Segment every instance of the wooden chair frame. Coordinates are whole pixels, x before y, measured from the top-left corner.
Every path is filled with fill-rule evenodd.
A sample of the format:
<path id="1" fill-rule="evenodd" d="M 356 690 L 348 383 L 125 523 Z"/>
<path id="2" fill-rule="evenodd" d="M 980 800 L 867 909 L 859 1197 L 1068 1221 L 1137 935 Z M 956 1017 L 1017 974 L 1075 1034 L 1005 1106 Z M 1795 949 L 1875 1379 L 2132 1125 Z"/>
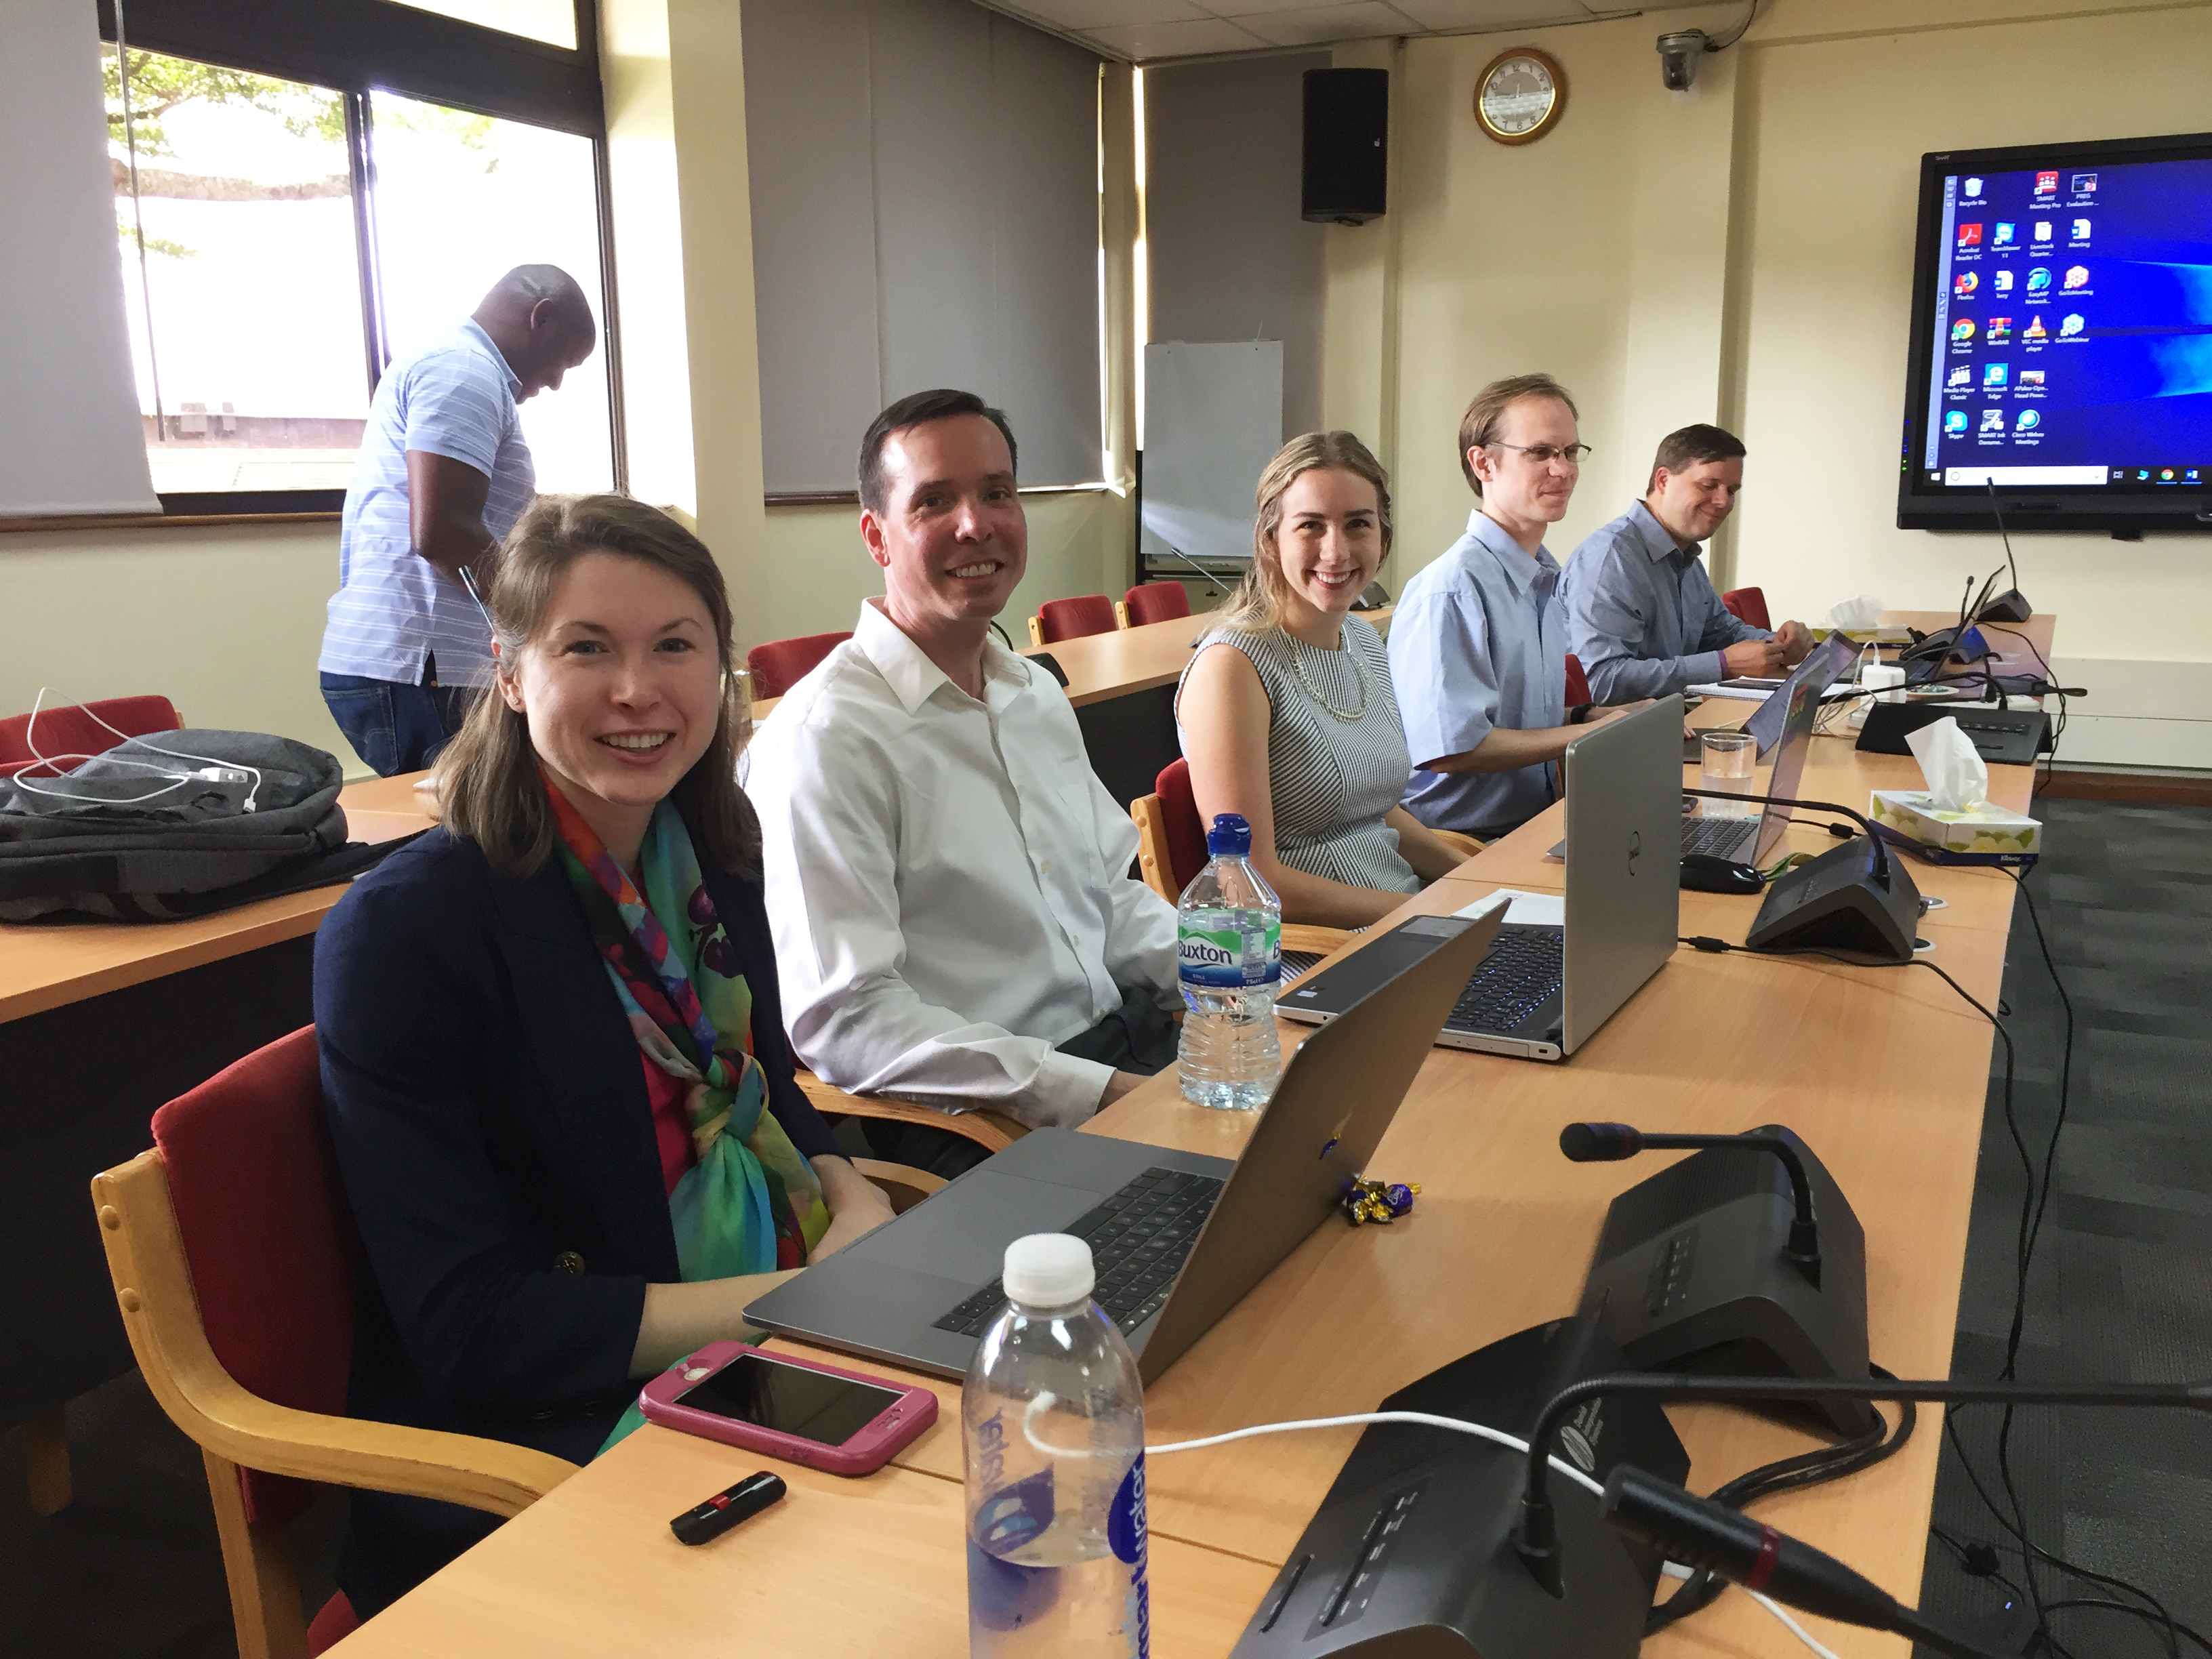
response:
<path id="1" fill-rule="evenodd" d="M 1006 1115 L 985 1109 L 956 1113 L 878 1097 L 851 1094 L 827 1084 L 809 1071 L 799 1069 L 795 1080 L 819 1112 L 917 1124 L 945 1130 L 969 1139 L 989 1153 L 998 1152 L 1028 1133 L 1028 1127 Z M 938 1178 L 907 1166 L 867 1160 L 855 1162 L 864 1175 L 889 1188 L 896 1184 L 913 1187 L 915 1178 L 942 1184 Z M 924 1195 L 935 1186 L 921 1188 Z"/>
<path id="2" fill-rule="evenodd" d="M 143 1375 L 163 1410 L 202 1449 L 230 1595 L 240 1659 L 307 1659 L 307 1620 L 295 1569 L 281 1528 L 248 1519 L 239 1479 L 241 1468 L 322 1483 L 438 1499 L 510 1518 L 575 1472 L 576 1466 L 549 1454 L 501 1441 L 310 1412 L 278 1405 L 251 1393 L 226 1370 L 208 1340 L 161 1154 L 150 1150 L 92 1180 L 92 1194 L 126 1334 Z M 895 1210 L 903 1211 L 945 1184 L 940 1176 L 899 1164 L 859 1159 L 855 1167 L 889 1192 Z"/>
<path id="3" fill-rule="evenodd" d="M 240 1468 L 313 1481 L 443 1500 L 507 1517 L 520 1512 L 576 1471 L 574 1465 L 548 1454 L 505 1442 L 305 1411 L 278 1405 L 250 1393 L 225 1370 L 207 1340 L 161 1154 L 150 1150 L 92 1180 L 93 1198 L 126 1334 L 149 1387 L 166 1413 L 202 1448 L 232 1601 L 240 1659 L 305 1659 L 307 1636 L 297 1580 L 281 1528 L 247 1520 L 239 1480 Z"/>
<path id="4" fill-rule="evenodd" d="M 1032 613 L 1028 619 L 1028 629 L 1033 647 L 1042 649 L 1047 643 L 1042 634 L 1041 616 Z"/>

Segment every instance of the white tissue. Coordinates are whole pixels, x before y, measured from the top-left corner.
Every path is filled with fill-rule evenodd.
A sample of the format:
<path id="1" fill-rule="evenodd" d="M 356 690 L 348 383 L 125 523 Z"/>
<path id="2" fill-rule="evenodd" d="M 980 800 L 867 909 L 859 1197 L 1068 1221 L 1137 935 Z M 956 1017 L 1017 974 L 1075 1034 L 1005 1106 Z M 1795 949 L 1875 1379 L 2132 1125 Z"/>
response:
<path id="1" fill-rule="evenodd" d="M 1906 734 L 1906 742 L 1921 767 L 1934 807 L 1939 811 L 1969 811 L 1987 801 L 1987 766 L 1952 717 L 1948 715 Z"/>
<path id="2" fill-rule="evenodd" d="M 1833 605 L 1828 616 L 1831 627 L 1848 630 L 1861 630 L 1875 629 L 1880 625 L 1883 604 L 1878 596 L 1862 594 Z"/>

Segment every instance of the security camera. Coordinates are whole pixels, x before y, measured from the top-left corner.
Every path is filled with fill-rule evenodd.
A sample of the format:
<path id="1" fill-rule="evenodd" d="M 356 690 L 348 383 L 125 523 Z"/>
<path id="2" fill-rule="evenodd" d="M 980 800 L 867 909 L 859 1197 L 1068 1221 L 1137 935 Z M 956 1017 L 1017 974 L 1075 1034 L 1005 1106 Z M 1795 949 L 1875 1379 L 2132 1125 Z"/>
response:
<path id="1" fill-rule="evenodd" d="M 1686 91 L 1694 82 L 1703 54 L 1714 49 L 1711 40 L 1704 30 L 1695 28 L 1663 33 L 1657 38 L 1656 49 L 1662 59 L 1663 85 L 1671 91 Z"/>

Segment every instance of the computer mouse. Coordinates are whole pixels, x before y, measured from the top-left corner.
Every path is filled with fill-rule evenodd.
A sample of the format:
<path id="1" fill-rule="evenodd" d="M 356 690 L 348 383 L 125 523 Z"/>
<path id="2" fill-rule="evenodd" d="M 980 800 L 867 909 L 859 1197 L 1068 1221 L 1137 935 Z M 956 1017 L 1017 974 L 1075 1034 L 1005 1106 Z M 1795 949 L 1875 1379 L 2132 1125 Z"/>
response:
<path id="1" fill-rule="evenodd" d="M 1693 890 L 1741 895 L 1756 895 L 1764 889 L 1764 878 L 1756 868 L 1710 854 L 1685 854 L 1680 860 L 1680 886 Z"/>

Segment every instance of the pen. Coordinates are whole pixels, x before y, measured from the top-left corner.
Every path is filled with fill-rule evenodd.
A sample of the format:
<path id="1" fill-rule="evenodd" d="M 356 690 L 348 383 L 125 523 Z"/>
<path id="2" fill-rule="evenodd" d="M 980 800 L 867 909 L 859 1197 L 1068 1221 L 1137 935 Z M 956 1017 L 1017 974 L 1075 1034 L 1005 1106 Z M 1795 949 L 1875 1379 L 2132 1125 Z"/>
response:
<path id="1" fill-rule="evenodd" d="M 744 1480 L 673 1519 L 669 1524 L 678 1540 L 690 1546 L 708 1542 L 780 1500 L 787 1493 L 786 1483 L 778 1476 L 765 1470 Z"/>

